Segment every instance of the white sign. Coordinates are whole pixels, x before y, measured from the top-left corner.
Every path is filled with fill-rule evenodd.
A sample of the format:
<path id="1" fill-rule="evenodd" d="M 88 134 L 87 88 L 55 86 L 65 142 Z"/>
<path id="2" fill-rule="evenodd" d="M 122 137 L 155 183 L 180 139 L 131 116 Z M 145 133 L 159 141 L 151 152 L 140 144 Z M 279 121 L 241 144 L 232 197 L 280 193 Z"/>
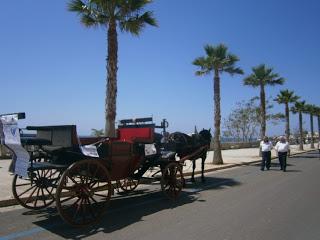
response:
<path id="1" fill-rule="evenodd" d="M 16 174 L 23 177 L 27 177 L 27 170 L 29 165 L 29 161 L 30 157 L 28 153 L 21 145 L 20 135 L 18 125 L 18 119 L 17 115 L 7 115 L 5 116 L 1 116 L 0 119 L 0 130 L 1 142 L 11 150 L 13 154 L 14 172 Z"/>
<path id="2" fill-rule="evenodd" d="M 94 145 L 82 145 L 84 146 L 80 146 L 80 148 L 83 154 L 87 156 L 94 157 L 99 157 L 99 155 L 97 151 L 97 147 Z"/>
<path id="3" fill-rule="evenodd" d="M 148 156 L 153 155 L 157 153 L 157 148 L 156 150 L 155 144 L 145 144 L 145 156 Z"/>

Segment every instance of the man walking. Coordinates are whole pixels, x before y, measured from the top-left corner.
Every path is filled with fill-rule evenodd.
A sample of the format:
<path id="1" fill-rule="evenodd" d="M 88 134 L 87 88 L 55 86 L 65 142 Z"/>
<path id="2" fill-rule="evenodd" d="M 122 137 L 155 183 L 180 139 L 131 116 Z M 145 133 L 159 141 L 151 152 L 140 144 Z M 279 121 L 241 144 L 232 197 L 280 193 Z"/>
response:
<path id="1" fill-rule="evenodd" d="M 260 145 L 260 147 L 262 154 L 261 171 L 264 171 L 265 166 L 268 171 L 270 169 L 271 161 L 271 150 L 273 147 L 272 143 L 266 135 L 261 142 Z"/>
<path id="2" fill-rule="evenodd" d="M 287 157 L 288 151 L 290 154 L 290 147 L 288 142 L 287 142 L 285 137 L 281 136 L 279 141 L 277 143 L 275 147 L 276 152 L 277 150 L 278 156 L 278 157 L 280 165 L 280 169 L 285 172 L 286 170 L 287 161 Z"/>

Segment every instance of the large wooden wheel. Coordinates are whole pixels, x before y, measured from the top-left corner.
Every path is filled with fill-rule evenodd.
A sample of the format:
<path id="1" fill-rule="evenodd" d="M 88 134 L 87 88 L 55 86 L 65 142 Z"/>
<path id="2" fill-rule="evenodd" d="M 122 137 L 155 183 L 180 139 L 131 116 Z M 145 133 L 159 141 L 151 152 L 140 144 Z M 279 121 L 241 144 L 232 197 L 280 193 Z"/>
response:
<path id="1" fill-rule="evenodd" d="M 19 204 L 26 208 L 36 210 L 44 208 L 48 206 L 53 203 L 55 199 L 54 195 L 54 191 L 60 176 L 60 171 L 53 169 L 40 169 L 29 172 L 29 178 L 23 178 L 17 175 L 14 176 L 12 186 L 12 191 L 15 198 Z"/>
<path id="2" fill-rule="evenodd" d="M 118 181 L 118 185 L 125 193 L 129 193 L 130 192 L 137 188 L 138 184 L 139 184 L 139 180 L 134 179 L 130 178 L 126 178 Z"/>
<path id="3" fill-rule="evenodd" d="M 56 203 L 58 211 L 63 220 L 74 226 L 85 226 L 98 221 L 102 217 L 105 212 L 112 193 L 112 187 L 108 171 L 98 160 L 89 159 L 77 162 L 71 165 L 63 174 L 60 180 L 56 193 Z"/>
<path id="4" fill-rule="evenodd" d="M 161 188 L 165 195 L 169 198 L 174 200 L 177 199 L 183 187 L 184 180 L 182 170 L 182 165 L 177 162 L 171 162 L 166 166 L 162 172 L 161 183 Z"/>

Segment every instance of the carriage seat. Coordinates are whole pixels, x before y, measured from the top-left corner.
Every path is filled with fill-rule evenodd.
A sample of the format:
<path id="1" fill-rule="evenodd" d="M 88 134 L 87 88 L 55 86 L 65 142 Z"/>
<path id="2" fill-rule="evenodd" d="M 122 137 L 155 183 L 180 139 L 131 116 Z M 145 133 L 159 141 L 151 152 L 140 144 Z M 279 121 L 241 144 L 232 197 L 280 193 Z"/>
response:
<path id="1" fill-rule="evenodd" d="M 64 164 L 56 164 L 48 162 L 35 162 L 31 165 L 30 163 L 29 170 L 29 171 L 42 170 L 49 170 L 53 169 L 55 170 L 64 169 L 68 167 L 68 165 Z"/>
<path id="2" fill-rule="evenodd" d="M 34 145 L 41 146 L 46 145 L 50 145 L 53 143 L 50 140 L 42 138 L 32 137 L 21 137 L 21 141 L 22 145 Z"/>
<path id="3" fill-rule="evenodd" d="M 63 150 L 65 150 L 65 147 L 61 146 L 53 145 L 45 145 L 47 146 L 43 146 L 42 149 L 46 152 L 50 154 L 57 153 Z"/>
<path id="4" fill-rule="evenodd" d="M 63 164 L 68 162 L 67 156 L 71 155 L 71 159 L 76 158 L 70 152 L 74 152 L 75 154 L 80 151 L 79 147 L 79 143 L 76 129 L 76 125 L 58 125 L 54 126 L 27 126 L 26 129 L 36 131 L 36 139 L 42 139 L 41 143 L 45 142 L 49 144 L 42 145 L 41 148 L 44 152 L 52 156 L 51 162 L 55 163 L 61 163 Z M 36 142 L 36 140 L 33 141 Z"/>
<path id="5" fill-rule="evenodd" d="M 78 144 L 78 140 L 77 136 L 76 127 L 75 125 L 59 125 L 55 126 L 27 126 L 26 129 L 28 130 L 32 130 L 36 131 L 36 136 L 33 141 L 32 139 L 26 141 L 37 143 L 37 142 L 44 146 L 48 151 L 57 150 L 58 148 L 67 147 L 65 148 L 72 147 Z"/>

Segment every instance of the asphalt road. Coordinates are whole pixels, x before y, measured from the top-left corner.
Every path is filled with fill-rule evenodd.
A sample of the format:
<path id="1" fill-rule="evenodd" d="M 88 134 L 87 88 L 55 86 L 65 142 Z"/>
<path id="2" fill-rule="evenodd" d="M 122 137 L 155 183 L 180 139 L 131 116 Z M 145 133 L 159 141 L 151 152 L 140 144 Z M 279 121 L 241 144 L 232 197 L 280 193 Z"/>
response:
<path id="1" fill-rule="evenodd" d="M 0 208 L 0 240 L 15 239 L 97 239 L 128 240 L 133 239 L 140 240 L 187 239 L 248 240 L 275 240 L 279 239 L 298 240 L 320 240 L 320 173 L 320 160 L 318 152 L 311 152 L 288 159 L 289 164 L 285 173 L 279 170 L 279 166 L 274 162 L 270 171 L 261 172 L 258 165 L 245 166 L 207 174 L 206 183 L 202 184 L 199 178 L 196 184 L 189 183 L 178 201 L 174 202 L 167 200 L 161 192 L 159 184 L 141 186 L 132 196 L 122 196 L 118 195 L 112 198 L 108 212 L 99 224 L 88 228 L 77 229 L 64 224 L 56 212 L 54 207 L 38 212 L 32 211 L 18 207 Z"/>

